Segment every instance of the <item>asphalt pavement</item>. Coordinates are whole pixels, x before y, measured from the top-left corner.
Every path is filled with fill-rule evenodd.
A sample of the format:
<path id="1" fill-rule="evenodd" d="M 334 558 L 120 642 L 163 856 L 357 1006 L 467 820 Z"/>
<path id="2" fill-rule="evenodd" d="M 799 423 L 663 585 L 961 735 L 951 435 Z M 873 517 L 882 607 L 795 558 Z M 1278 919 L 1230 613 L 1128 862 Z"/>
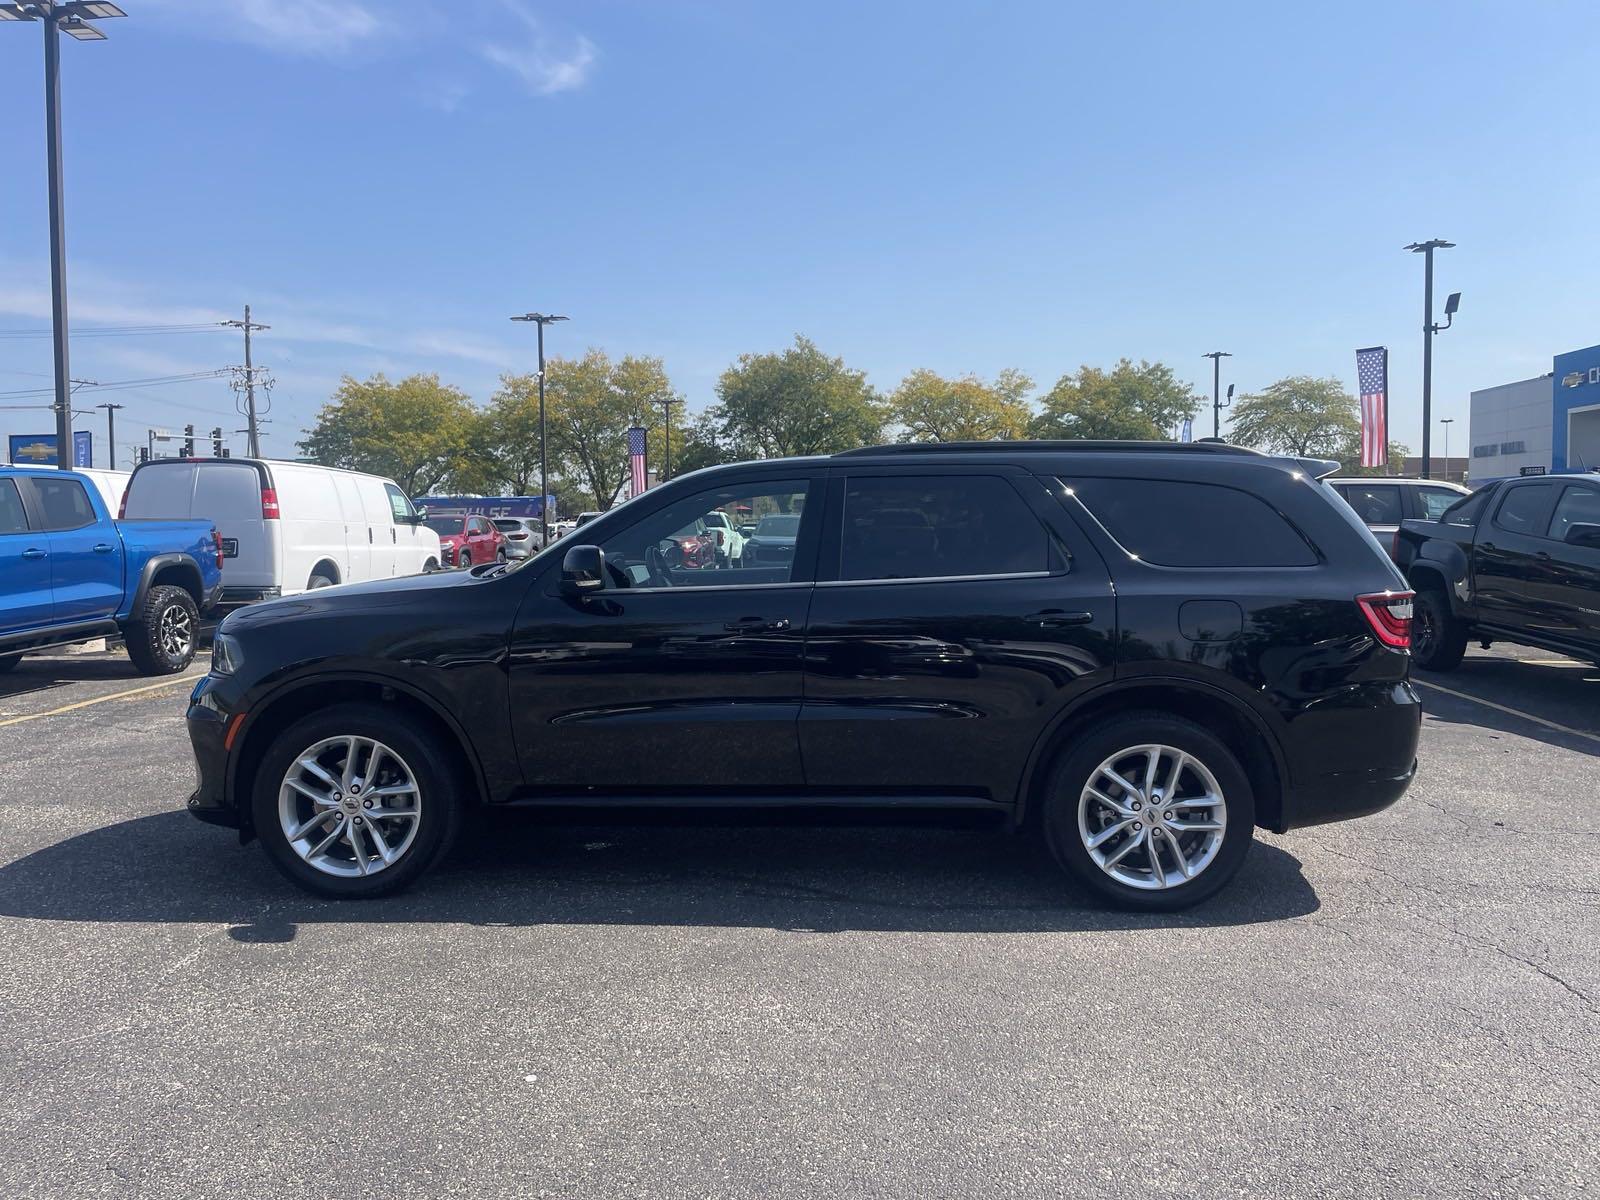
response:
<path id="1" fill-rule="evenodd" d="M 1594 782 L 1600 734 L 1600 671 L 1545 655 L 1495 650 L 1428 682 L 1421 776 L 1407 798 L 1381 816 L 1259 840 L 1235 885 L 1201 909 L 1176 917 L 1134 917 L 1101 911 L 1067 888 L 1026 844 L 995 832 L 887 824 L 804 826 L 729 820 L 575 825 L 505 818 L 410 893 L 372 904 L 333 905 L 293 891 L 250 846 L 179 811 L 193 779 L 181 714 L 189 680 L 142 680 L 119 655 L 32 658 L 0 682 L 0 1197 L 562 1196 L 1572 1197 L 1600 1187 L 1600 840 Z"/>

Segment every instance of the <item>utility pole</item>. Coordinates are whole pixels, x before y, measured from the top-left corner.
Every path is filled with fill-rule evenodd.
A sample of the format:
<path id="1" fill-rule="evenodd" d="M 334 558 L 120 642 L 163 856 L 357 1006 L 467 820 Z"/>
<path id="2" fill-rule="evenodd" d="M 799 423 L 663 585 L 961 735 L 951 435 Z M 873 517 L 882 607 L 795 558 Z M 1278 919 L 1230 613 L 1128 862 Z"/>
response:
<path id="1" fill-rule="evenodd" d="M 537 323 L 538 329 L 538 390 L 539 402 L 540 476 L 541 489 L 540 502 L 542 546 L 549 546 L 549 533 L 547 455 L 547 433 L 545 391 L 545 366 L 544 333 L 546 324 L 568 321 L 566 316 L 530 312 L 521 316 L 512 316 L 512 321 Z"/>
<path id="2" fill-rule="evenodd" d="M 58 469 L 70 470 L 73 466 L 68 320 L 60 86 L 59 33 L 81 41 L 105 41 L 105 35 L 84 18 L 112 18 L 126 15 L 117 5 L 101 0 L 11 0 L 0 4 L 0 22 L 41 21 L 43 28 L 49 237 L 50 241 L 54 378 L 54 403 Z"/>
<path id="3" fill-rule="evenodd" d="M 1220 396 L 1220 358 L 1232 356 L 1230 352 L 1213 351 L 1202 356 L 1212 360 L 1214 369 L 1213 404 L 1213 415 L 1214 419 L 1213 438 L 1220 438 L 1220 412 L 1223 407 Z M 1232 389 L 1230 387 L 1230 398 Z"/>
<path id="4" fill-rule="evenodd" d="M 252 322 L 250 305 L 245 304 L 243 321 L 225 321 L 224 326 L 242 329 L 244 333 L 244 376 L 243 385 L 246 396 L 247 440 L 247 454 L 253 458 L 260 458 L 259 424 L 257 414 L 255 396 L 255 376 L 253 364 L 251 335 L 253 331 L 271 329 L 266 325 Z"/>
<path id="5" fill-rule="evenodd" d="M 662 472 L 658 474 L 658 482 L 664 482 L 671 477 L 671 434 L 672 412 L 673 406 L 683 404 L 682 400 L 671 396 L 651 402 L 662 407 L 664 416 L 665 452 Z"/>
<path id="6" fill-rule="evenodd" d="M 106 410 L 108 423 L 108 469 L 115 470 L 115 448 L 114 417 L 115 411 L 122 409 L 124 405 L 108 402 L 104 402 L 95 406 Z"/>
<path id="7" fill-rule="evenodd" d="M 1436 238 L 1424 242 L 1411 244 L 1403 248 L 1411 252 L 1425 254 L 1425 289 L 1423 334 L 1422 456 L 1421 478 L 1431 478 L 1431 401 L 1432 337 L 1451 323 L 1459 301 L 1459 293 L 1452 294 L 1446 305 L 1447 322 L 1443 325 L 1436 325 L 1432 318 L 1434 255 L 1436 249 L 1451 248 L 1456 244 Z"/>

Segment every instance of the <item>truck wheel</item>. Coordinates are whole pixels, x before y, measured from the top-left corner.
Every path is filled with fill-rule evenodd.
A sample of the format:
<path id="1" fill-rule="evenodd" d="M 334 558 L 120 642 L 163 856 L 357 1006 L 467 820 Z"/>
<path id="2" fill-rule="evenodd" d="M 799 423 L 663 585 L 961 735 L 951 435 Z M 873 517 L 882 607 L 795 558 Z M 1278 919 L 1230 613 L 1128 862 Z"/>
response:
<path id="1" fill-rule="evenodd" d="M 1414 617 L 1412 643 L 1413 658 L 1417 666 L 1424 670 L 1442 672 L 1454 669 L 1463 658 L 1468 638 L 1467 625 L 1453 616 L 1447 596 L 1437 588 L 1418 591 L 1414 599 Z"/>
<path id="2" fill-rule="evenodd" d="M 8 655 L 0 656 L 0 674 L 5 674 L 16 668 L 20 663 L 23 656 L 19 654 Z"/>
<path id="3" fill-rule="evenodd" d="M 139 610 L 132 615 L 124 631 L 126 647 L 130 659 L 142 675 L 172 674 L 184 670 L 194 659 L 198 643 L 199 615 L 195 601 L 184 588 L 167 585 L 159 585 L 149 589 Z"/>
<path id="4" fill-rule="evenodd" d="M 462 799 L 448 748 L 436 733 L 393 707 L 348 702 L 314 712 L 273 739 L 251 783 L 253 825 L 271 862 L 289 879 L 309 891 L 335 898 L 366 898 L 398 891 L 447 853 L 461 822 Z"/>
<path id="5" fill-rule="evenodd" d="M 310 576 L 307 586 L 309 590 L 316 590 L 322 588 L 330 587 L 335 585 L 333 580 L 321 572 L 317 572 Z"/>
<path id="6" fill-rule="evenodd" d="M 1110 719 L 1075 738 L 1050 771 L 1041 819 L 1046 842 L 1054 858 L 1077 882 L 1118 907 L 1142 912 L 1177 911 L 1205 900 L 1222 888 L 1238 871 L 1252 842 L 1255 808 L 1249 779 L 1233 753 L 1210 731 L 1188 720 L 1156 712 L 1135 712 Z"/>

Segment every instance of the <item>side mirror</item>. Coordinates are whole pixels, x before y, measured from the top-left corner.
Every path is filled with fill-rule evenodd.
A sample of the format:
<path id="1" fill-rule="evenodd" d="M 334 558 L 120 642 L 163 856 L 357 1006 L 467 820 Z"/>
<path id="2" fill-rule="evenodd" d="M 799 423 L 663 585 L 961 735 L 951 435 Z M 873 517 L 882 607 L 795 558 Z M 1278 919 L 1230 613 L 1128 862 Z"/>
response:
<path id="1" fill-rule="evenodd" d="M 1566 544 L 1592 549 L 1600 549 L 1600 524 L 1586 523 L 1574 523 L 1568 527 L 1564 540 Z"/>
<path id="2" fill-rule="evenodd" d="M 601 590 L 605 587 L 604 553 L 599 547 L 592 545 L 578 545 L 570 548 L 564 555 L 561 576 L 561 591 L 567 596 L 579 596 Z"/>
<path id="3" fill-rule="evenodd" d="M 414 523 L 419 524 L 426 520 L 428 513 L 427 506 L 417 506 L 414 511 L 415 513 Z"/>

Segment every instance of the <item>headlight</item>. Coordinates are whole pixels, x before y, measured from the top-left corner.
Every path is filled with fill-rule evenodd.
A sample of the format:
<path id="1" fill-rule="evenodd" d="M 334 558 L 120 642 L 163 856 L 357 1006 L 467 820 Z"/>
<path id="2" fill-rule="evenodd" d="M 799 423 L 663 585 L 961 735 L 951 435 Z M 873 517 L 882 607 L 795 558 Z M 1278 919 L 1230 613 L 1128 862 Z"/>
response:
<path id="1" fill-rule="evenodd" d="M 210 672 L 216 675 L 232 675 L 243 665 L 242 649 L 235 638 L 227 634 L 219 632 L 214 636 Z"/>

